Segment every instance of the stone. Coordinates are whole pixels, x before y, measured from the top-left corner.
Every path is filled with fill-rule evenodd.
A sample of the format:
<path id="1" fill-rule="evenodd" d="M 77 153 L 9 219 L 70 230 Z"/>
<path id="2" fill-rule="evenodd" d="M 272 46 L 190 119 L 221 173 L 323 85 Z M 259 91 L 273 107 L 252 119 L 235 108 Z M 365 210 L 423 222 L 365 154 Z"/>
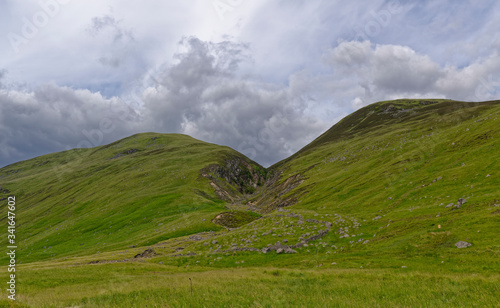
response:
<path id="1" fill-rule="evenodd" d="M 278 248 L 276 251 L 277 254 L 280 254 L 284 252 L 284 249 L 282 248 Z"/>
<path id="2" fill-rule="evenodd" d="M 454 204 L 453 203 L 449 203 L 449 204 L 444 207 L 447 208 L 448 208 L 453 206 Z"/>
<path id="3" fill-rule="evenodd" d="M 454 245 L 458 248 L 465 248 L 470 246 L 473 244 L 464 241 L 460 241 L 458 242 Z"/>
<path id="4" fill-rule="evenodd" d="M 288 247 L 286 248 L 285 248 L 284 252 L 288 254 L 296 253 L 298 252 L 289 247 Z"/>
<path id="5" fill-rule="evenodd" d="M 467 200 L 463 198 L 459 198 L 458 201 L 458 205 L 460 205 L 460 206 L 466 203 L 467 201 Z"/>
<path id="6" fill-rule="evenodd" d="M 202 236 L 195 234 L 197 235 L 193 235 L 188 238 L 195 241 L 199 241 L 203 239 Z"/>
<path id="7" fill-rule="evenodd" d="M 264 253 L 269 253 L 267 252 L 271 251 L 271 249 L 267 247 L 265 247 L 260 250 Z"/>

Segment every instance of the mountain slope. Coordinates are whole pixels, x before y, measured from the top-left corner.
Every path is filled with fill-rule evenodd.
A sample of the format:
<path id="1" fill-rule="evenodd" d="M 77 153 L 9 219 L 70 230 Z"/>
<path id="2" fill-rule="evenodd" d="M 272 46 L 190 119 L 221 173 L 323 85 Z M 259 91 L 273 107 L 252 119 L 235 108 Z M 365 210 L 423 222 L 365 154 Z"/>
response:
<path id="1" fill-rule="evenodd" d="M 500 105 L 499 101 L 476 103 L 470 103 L 441 100 L 399 100 L 372 104 L 348 116 L 296 154 L 270 168 L 270 173 L 280 175 L 267 191 L 292 183 L 280 197 L 264 192 L 252 198 L 253 206 L 267 212 L 286 206 L 288 210 L 305 218 L 333 222 L 332 232 L 325 236 L 318 252 L 335 251 L 341 246 L 343 253 L 389 254 L 394 256 L 451 255 L 471 254 L 470 258 L 483 254 L 484 260 L 499 257 L 500 245 L 497 230 L 500 223 L 500 172 Z M 454 245 L 460 241 L 470 242 L 473 246 L 465 250 L 458 250 Z M 290 242 L 300 241 L 299 234 L 287 237 Z M 456 208 L 460 198 L 467 202 Z M 499 266 L 498 262 L 486 263 L 490 266 Z M 272 231 L 278 235 L 286 231 Z"/>
<path id="2" fill-rule="evenodd" d="M 205 231 L 218 230 L 222 228 L 210 221 L 216 214 L 225 211 L 224 200 L 235 200 L 250 192 L 263 183 L 265 174 L 264 168 L 230 148 L 206 143 L 184 135 L 144 133 L 132 136 L 105 146 L 89 149 L 77 149 L 43 156 L 11 165 L 0 169 L 1 198 L 14 193 L 18 204 L 18 238 L 23 239 L 23 255 L 20 261 L 40 260 L 80 254 L 88 254 L 125 248 L 131 245 L 143 246 L 163 240 Z"/>

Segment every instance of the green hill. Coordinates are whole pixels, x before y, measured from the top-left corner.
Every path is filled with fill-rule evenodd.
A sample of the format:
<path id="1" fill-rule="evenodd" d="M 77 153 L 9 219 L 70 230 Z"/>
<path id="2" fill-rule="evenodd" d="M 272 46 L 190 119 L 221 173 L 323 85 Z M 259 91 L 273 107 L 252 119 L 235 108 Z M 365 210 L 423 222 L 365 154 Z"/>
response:
<path id="1" fill-rule="evenodd" d="M 500 243 L 498 232 L 500 208 L 500 101 L 474 103 L 430 99 L 385 101 L 369 105 L 348 116 L 294 155 L 266 169 L 232 149 L 203 142 L 184 135 L 138 134 L 102 147 L 61 152 L 17 163 L 0 169 L 0 199 L 16 194 L 18 237 L 22 242 L 17 262 L 22 262 L 21 301 L 31 306 L 137 307 L 146 302 L 152 305 L 257 307 L 262 306 L 320 306 L 330 302 L 332 306 L 494 306 L 498 294 Z M 187 286 L 194 281 L 195 295 Z M 52 294 L 63 294 L 58 300 Z M 6 212 L 4 200 L 0 208 Z"/>
<path id="2" fill-rule="evenodd" d="M 23 239 L 23 251 L 28 253 L 19 257 L 22 262 L 59 258 L 64 256 L 85 255 L 106 251 L 153 244 L 163 240 L 205 231 L 220 230 L 222 227 L 211 222 L 212 217 L 225 210 L 224 203 L 250 192 L 263 183 L 265 172 L 263 168 L 230 148 L 206 143 L 184 135 L 144 133 L 132 136 L 105 146 L 89 149 L 77 149 L 43 156 L 11 165 L 0 169 L 0 178 L 3 195 L 15 194 L 18 205 L 18 238 Z"/>
<path id="3" fill-rule="evenodd" d="M 491 256 L 493 260 L 498 257 L 500 242 L 497 231 L 499 225 L 500 185 L 499 166 L 500 150 L 500 105 L 499 101 L 474 103 L 469 103 L 444 100 L 399 100 L 372 104 L 348 116 L 290 158 L 278 163 L 270 168 L 270 172 L 280 174 L 280 178 L 268 190 L 272 191 L 288 181 L 289 190 L 277 198 L 264 193 L 254 198 L 259 207 L 266 211 L 292 205 L 289 210 L 313 218 L 318 216 L 325 220 L 335 215 L 349 217 L 349 222 L 342 223 L 350 232 L 331 232 L 325 239 L 352 252 L 363 252 L 390 254 L 396 256 L 437 256 L 444 253 L 457 257 L 463 253 L 465 258 L 482 255 L 483 260 Z M 472 242 L 472 248 L 464 250 L 456 249 L 455 244 L 459 241 Z M 465 199 L 466 203 L 456 208 L 459 198 Z M 483 266 L 487 267 L 494 264 L 497 270 L 499 265 L 496 261 Z"/>

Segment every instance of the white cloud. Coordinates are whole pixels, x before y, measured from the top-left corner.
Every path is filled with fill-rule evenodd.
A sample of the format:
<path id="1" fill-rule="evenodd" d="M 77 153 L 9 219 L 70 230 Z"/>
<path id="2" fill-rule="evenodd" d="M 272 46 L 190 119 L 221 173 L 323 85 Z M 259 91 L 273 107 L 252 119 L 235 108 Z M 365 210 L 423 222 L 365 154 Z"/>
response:
<path id="1" fill-rule="evenodd" d="M 461 100 L 471 100 L 475 101 L 491 99 L 500 92 L 497 81 L 500 77 L 500 59 L 495 51 L 486 59 L 479 58 L 465 67 L 460 68 L 455 66 L 441 66 L 427 55 L 423 55 L 406 46 L 373 44 L 368 41 L 345 41 L 325 54 L 325 58 L 334 71 L 331 79 L 350 79 L 351 87 L 359 89 L 352 103 L 355 108 L 380 100 L 407 97 L 443 97 Z"/>

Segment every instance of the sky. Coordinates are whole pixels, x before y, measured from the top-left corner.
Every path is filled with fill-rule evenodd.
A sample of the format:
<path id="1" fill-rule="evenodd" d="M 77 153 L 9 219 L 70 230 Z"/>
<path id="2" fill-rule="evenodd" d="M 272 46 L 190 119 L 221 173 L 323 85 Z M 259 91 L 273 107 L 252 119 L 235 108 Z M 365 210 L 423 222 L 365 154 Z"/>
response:
<path id="1" fill-rule="evenodd" d="M 50 0 L 30 1 L 0 0 L 0 167 L 44 154 L 76 148 L 100 146 L 140 132 L 183 133 L 208 142 L 230 146 L 267 167 L 293 154 L 347 115 L 362 107 L 378 101 L 401 98 L 444 98 L 469 101 L 498 100 L 500 92 L 500 2 L 492 0 L 369 1 L 311 0 L 188 0 L 98 1 Z"/>

